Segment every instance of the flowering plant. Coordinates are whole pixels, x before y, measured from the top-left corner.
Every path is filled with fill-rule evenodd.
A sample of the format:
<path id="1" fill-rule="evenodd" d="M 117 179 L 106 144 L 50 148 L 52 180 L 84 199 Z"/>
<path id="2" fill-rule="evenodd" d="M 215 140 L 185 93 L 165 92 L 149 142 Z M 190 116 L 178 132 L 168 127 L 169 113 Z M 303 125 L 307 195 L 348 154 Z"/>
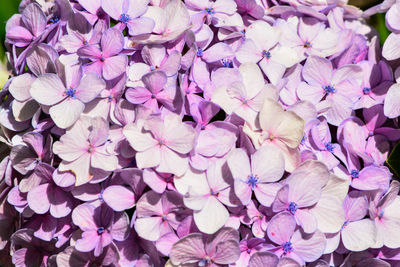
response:
<path id="1" fill-rule="evenodd" d="M 400 107 L 400 1 L 388 0 L 364 12 L 342 0 L 22 0 L 19 13 L 11 17 L 6 26 L 7 55 L 12 74 L 0 94 L 1 141 L 10 151 L 0 164 L 0 264 L 4 266 L 212 266 L 398 266 L 400 259 L 400 184 L 385 163 L 400 135 L 398 121 Z M 366 18 L 378 12 L 386 12 L 387 25 L 392 32 L 381 49 L 376 31 L 366 23 Z"/>

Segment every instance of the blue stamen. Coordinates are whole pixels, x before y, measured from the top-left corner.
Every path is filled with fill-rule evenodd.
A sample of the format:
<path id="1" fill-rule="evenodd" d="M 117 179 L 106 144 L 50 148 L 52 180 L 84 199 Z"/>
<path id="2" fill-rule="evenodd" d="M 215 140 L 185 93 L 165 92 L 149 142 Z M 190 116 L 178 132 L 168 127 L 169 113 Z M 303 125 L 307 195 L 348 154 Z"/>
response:
<path id="1" fill-rule="evenodd" d="M 331 143 L 329 142 L 325 144 L 325 146 L 326 150 L 332 153 L 333 153 L 334 147 L 335 146 Z"/>
<path id="2" fill-rule="evenodd" d="M 381 219 L 383 217 L 384 213 L 384 212 L 385 211 L 381 210 L 378 215 L 378 218 Z"/>
<path id="3" fill-rule="evenodd" d="M 363 93 L 366 95 L 370 93 L 371 92 L 371 88 L 367 87 L 364 87 L 363 89 Z"/>
<path id="4" fill-rule="evenodd" d="M 112 102 L 114 98 L 112 95 L 109 95 L 107 98 L 108 102 Z"/>
<path id="5" fill-rule="evenodd" d="M 205 11 L 210 15 L 211 15 L 215 14 L 215 10 L 214 12 L 213 8 L 205 8 Z"/>
<path id="6" fill-rule="evenodd" d="M 153 71 L 156 69 L 154 66 L 150 66 L 150 70 Z"/>
<path id="7" fill-rule="evenodd" d="M 99 227 L 97 230 L 97 234 L 100 235 L 102 235 L 103 234 L 105 230 L 104 227 Z"/>
<path id="8" fill-rule="evenodd" d="M 54 24 L 55 23 L 59 22 L 60 18 L 56 16 L 55 16 L 51 18 L 50 19 L 49 21 Z"/>
<path id="9" fill-rule="evenodd" d="M 250 185 L 253 190 L 255 186 L 258 182 L 258 177 L 252 174 L 248 176 L 248 180 L 245 182 Z"/>
<path id="10" fill-rule="evenodd" d="M 64 93 L 65 95 L 74 99 L 75 99 L 75 91 L 76 93 L 75 89 L 69 88 L 71 89 L 66 89 Z"/>
<path id="11" fill-rule="evenodd" d="M 333 86 L 329 85 L 327 86 L 323 86 L 323 88 L 327 94 L 331 94 L 336 93 L 336 90 Z"/>
<path id="12" fill-rule="evenodd" d="M 295 214 L 298 208 L 298 205 L 294 202 L 290 202 L 288 207 L 287 210 L 293 215 Z"/>
<path id="13" fill-rule="evenodd" d="M 120 15 L 119 21 L 123 23 L 128 23 L 131 19 L 129 15 L 125 13 L 124 13 Z"/>
<path id="14" fill-rule="evenodd" d="M 358 178 L 359 176 L 359 171 L 354 169 L 353 170 L 352 169 L 350 173 L 352 178 Z"/>
<path id="15" fill-rule="evenodd" d="M 289 241 L 288 241 L 282 244 L 282 245 L 284 253 L 285 254 L 287 254 L 293 251 L 294 250 L 291 242 Z"/>
<path id="16" fill-rule="evenodd" d="M 265 58 L 270 59 L 271 57 L 271 53 L 268 51 L 264 51 L 266 50 L 262 51 L 262 56 Z"/>
<path id="17" fill-rule="evenodd" d="M 349 221 L 345 221 L 341 228 L 342 231 L 349 223 Z"/>
<path id="18" fill-rule="evenodd" d="M 203 55 L 203 49 L 201 48 L 199 48 L 196 54 L 198 57 L 202 57 Z"/>
<path id="19" fill-rule="evenodd" d="M 304 144 L 306 140 L 306 136 L 303 136 L 301 142 L 301 144 Z"/>
<path id="20" fill-rule="evenodd" d="M 228 59 L 223 59 L 221 60 L 224 66 L 224 67 L 229 68 L 233 68 L 233 64 L 232 60 Z"/>
<path id="21" fill-rule="evenodd" d="M 100 59 L 101 62 L 104 62 L 105 61 L 105 57 L 103 56 L 101 56 Z"/>
<path id="22" fill-rule="evenodd" d="M 311 47 L 311 43 L 307 41 L 306 41 L 303 46 L 305 48 L 310 48 Z"/>

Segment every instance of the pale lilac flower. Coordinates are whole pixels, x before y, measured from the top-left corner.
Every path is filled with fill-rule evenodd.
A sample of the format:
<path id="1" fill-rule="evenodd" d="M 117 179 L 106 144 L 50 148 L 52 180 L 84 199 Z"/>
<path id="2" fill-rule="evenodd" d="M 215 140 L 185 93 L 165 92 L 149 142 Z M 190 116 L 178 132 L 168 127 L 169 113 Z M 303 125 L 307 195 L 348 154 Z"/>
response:
<path id="1" fill-rule="evenodd" d="M 196 263 L 200 266 L 214 265 L 215 266 L 222 266 L 233 263 L 240 257 L 239 241 L 239 233 L 235 230 L 231 228 L 223 228 L 212 236 L 204 236 L 200 233 L 193 233 L 188 235 L 177 242 L 172 248 L 170 255 L 170 260 L 174 265 Z"/>
<path id="2" fill-rule="evenodd" d="M 149 4 L 149 0 L 141 0 L 133 2 L 125 0 L 102 0 L 101 5 L 103 10 L 111 17 L 115 20 L 119 22 L 120 26 L 116 26 L 122 30 L 127 26 L 129 30 L 129 34 L 133 36 L 144 34 L 151 33 L 154 27 L 155 23 L 152 19 L 145 16 L 143 16 L 146 12 Z"/>
<path id="3" fill-rule="evenodd" d="M 247 205 L 251 200 L 253 190 L 257 200 L 264 206 L 270 206 L 272 203 L 277 191 L 280 187 L 280 185 L 273 183 L 280 180 L 284 172 L 285 161 L 283 156 L 279 149 L 273 146 L 263 146 L 256 151 L 251 157 L 251 163 L 244 149 L 234 149 L 229 155 L 227 161 L 228 165 L 234 180 L 234 187 L 235 193 L 241 201 L 243 205 Z M 268 165 L 264 164 L 268 161 Z"/>
<path id="4" fill-rule="evenodd" d="M 299 229 L 296 230 L 296 219 L 288 212 L 281 212 L 272 218 L 268 226 L 267 231 L 268 238 L 278 246 L 273 250 L 276 255 L 280 257 L 288 257 L 292 258 L 302 265 L 306 262 L 311 262 L 317 260 L 324 252 L 326 241 L 324 234 L 318 230 L 311 234 L 306 234 Z"/>
<path id="5" fill-rule="evenodd" d="M 105 87 L 104 81 L 95 74 L 87 74 L 80 79 L 80 77 L 73 77 L 74 80 L 69 83 L 64 84 L 58 75 L 49 73 L 41 76 L 36 79 L 31 86 L 30 93 L 34 99 L 42 105 L 51 106 L 49 110 L 50 115 L 58 127 L 65 129 L 73 125 L 78 119 L 85 107 L 85 104 L 94 99 Z"/>
<path id="6" fill-rule="evenodd" d="M 75 123 L 73 127 L 69 128 L 66 134 L 61 137 L 59 141 L 55 142 L 53 147 L 54 153 L 58 155 L 63 160 L 59 166 L 59 170 L 64 171 L 72 171 L 76 177 L 76 186 L 84 184 L 92 180 L 96 181 L 96 179 L 105 179 L 110 171 L 114 171 L 118 166 L 118 160 L 116 156 L 108 151 L 107 150 L 107 142 L 109 130 L 108 122 L 99 117 L 93 118 L 83 116 Z"/>
<path id="7" fill-rule="evenodd" d="M 302 71 L 303 77 L 307 83 L 304 82 L 300 84 L 297 92 L 300 99 L 309 101 L 317 105 L 321 101 L 330 103 L 330 108 L 325 112 L 328 122 L 333 125 L 338 126 L 341 121 L 352 115 L 355 100 L 356 92 L 353 88 L 358 86 L 358 80 L 362 71 L 360 67 L 356 65 L 346 65 L 334 71 L 331 61 L 320 57 L 311 56 L 307 60 Z"/>
<path id="8" fill-rule="evenodd" d="M 146 168 L 155 167 L 158 172 L 168 172 L 180 176 L 184 174 L 188 167 L 188 161 L 187 154 L 192 150 L 195 136 L 195 130 L 189 125 L 182 123 L 180 118 L 172 114 L 164 117 L 164 122 L 160 116 L 151 117 L 145 121 L 143 126 L 140 126 L 139 123 L 134 124 L 132 123 L 125 126 L 123 132 L 130 144 L 137 152 L 136 157 L 136 161 L 139 168 Z"/>

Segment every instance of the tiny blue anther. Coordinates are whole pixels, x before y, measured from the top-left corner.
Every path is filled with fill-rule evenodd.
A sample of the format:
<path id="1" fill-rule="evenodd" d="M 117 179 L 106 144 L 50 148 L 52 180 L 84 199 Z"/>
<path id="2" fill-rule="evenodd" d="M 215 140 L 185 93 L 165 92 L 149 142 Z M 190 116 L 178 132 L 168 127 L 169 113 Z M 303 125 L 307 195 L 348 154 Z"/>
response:
<path id="1" fill-rule="evenodd" d="M 364 87 L 363 89 L 363 93 L 366 95 L 370 93 L 371 92 L 371 88 L 367 87 Z"/>
<path id="2" fill-rule="evenodd" d="M 333 153 L 334 147 L 335 146 L 331 143 L 329 142 L 325 144 L 325 146 L 326 150 L 332 153 Z"/>
<path id="3" fill-rule="evenodd" d="M 378 215 L 378 218 L 382 218 L 384 214 L 384 212 L 385 211 L 381 210 Z"/>
<path id="4" fill-rule="evenodd" d="M 251 187 L 253 190 L 255 186 L 258 182 L 258 177 L 252 174 L 248 176 L 248 179 L 246 183 L 251 186 Z"/>
<path id="5" fill-rule="evenodd" d="M 327 94 L 331 94 L 336 93 L 336 89 L 332 86 L 330 85 L 326 85 L 328 86 L 323 86 L 323 88 Z"/>
<path id="6" fill-rule="evenodd" d="M 103 228 L 105 227 L 99 227 L 97 230 L 97 234 L 99 235 L 103 234 L 105 229 Z"/>
<path id="7" fill-rule="evenodd" d="M 58 19 L 60 18 L 55 16 L 53 17 L 49 20 L 51 23 L 55 23 L 59 22 L 60 19 Z"/>
<path id="8" fill-rule="evenodd" d="M 112 95 L 109 95 L 107 98 L 108 102 L 112 102 L 114 98 Z"/>
<path id="9" fill-rule="evenodd" d="M 153 71 L 156 69 L 154 66 L 150 66 L 150 70 Z"/>
<path id="10" fill-rule="evenodd" d="M 105 57 L 103 56 L 101 56 L 100 59 L 101 62 L 104 62 L 105 61 Z"/>
<path id="11" fill-rule="evenodd" d="M 311 43 L 307 41 L 306 41 L 303 46 L 305 48 L 310 48 L 311 47 Z"/>
<path id="12" fill-rule="evenodd" d="M 215 14 L 215 10 L 214 12 L 213 8 L 205 8 L 205 11 L 210 15 L 211 15 Z"/>
<path id="13" fill-rule="evenodd" d="M 75 89 L 69 88 L 71 89 L 66 89 L 64 93 L 65 93 L 66 96 L 73 98 L 75 98 Z"/>
<path id="14" fill-rule="evenodd" d="M 359 176 L 359 171 L 354 169 L 353 170 L 352 169 L 350 173 L 352 178 L 358 178 Z"/>
<path id="15" fill-rule="evenodd" d="M 201 48 L 199 48 L 196 54 L 198 57 L 202 57 L 203 55 L 203 49 Z"/>
<path id="16" fill-rule="evenodd" d="M 298 208 L 298 205 L 294 202 L 290 202 L 288 207 L 287 210 L 293 215 L 295 214 Z"/>
<path id="17" fill-rule="evenodd" d="M 289 241 L 284 243 L 283 242 L 282 247 L 285 255 L 286 254 L 287 254 L 293 251 L 294 250 L 291 242 Z"/>
<path id="18" fill-rule="evenodd" d="M 224 66 L 224 67 L 229 68 L 233 68 L 233 64 L 232 60 L 228 59 L 223 59 L 221 60 Z"/>
<path id="19" fill-rule="evenodd" d="M 124 13 L 120 15 L 119 21 L 123 23 L 128 23 L 131 19 L 129 15 L 125 13 Z"/>
<path id="20" fill-rule="evenodd" d="M 99 194 L 99 199 L 102 203 L 104 201 L 103 196 L 104 190 L 103 188 Z"/>
<path id="21" fill-rule="evenodd" d="M 342 231 L 349 223 L 349 221 L 345 221 L 341 228 Z"/>
<path id="22" fill-rule="evenodd" d="M 263 52 L 262 50 L 262 56 L 265 58 L 270 59 L 271 57 L 271 53 L 268 51 L 264 50 Z"/>

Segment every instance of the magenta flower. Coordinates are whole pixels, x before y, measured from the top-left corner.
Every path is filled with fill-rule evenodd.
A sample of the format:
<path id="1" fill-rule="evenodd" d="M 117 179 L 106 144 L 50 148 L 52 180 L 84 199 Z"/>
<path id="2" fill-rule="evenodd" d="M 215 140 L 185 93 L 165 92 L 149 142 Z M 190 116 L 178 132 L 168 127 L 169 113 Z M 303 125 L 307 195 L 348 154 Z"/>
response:
<path id="1" fill-rule="evenodd" d="M 84 59 L 89 59 L 92 63 L 83 66 L 84 73 L 89 73 L 93 72 L 107 80 L 110 80 L 116 78 L 125 72 L 127 66 L 128 60 L 127 56 L 119 53 L 123 50 L 124 44 L 124 38 L 121 32 L 118 29 L 112 28 L 104 32 L 101 38 L 100 49 L 95 45 L 87 45 L 79 49 L 77 52 L 80 57 Z"/>
<path id="2" fill-rule="evenodd" d="M 96 207 L 90 204 L 82 204 L 74 209 L 72 213 L 72 222 L 76 225 L 83 231 L 81 238 L 76 241 L 75 247 L 78 251 L 87 252 L 94 250 L 94 255 L 97 257 L 101 255 L 105 247 L 111 244 L 112 240 L 122 241 L 127 238 L 129 231 L 129 219 L 126 213 L 115 213 L 107 207 L 102 206 Z"/>

